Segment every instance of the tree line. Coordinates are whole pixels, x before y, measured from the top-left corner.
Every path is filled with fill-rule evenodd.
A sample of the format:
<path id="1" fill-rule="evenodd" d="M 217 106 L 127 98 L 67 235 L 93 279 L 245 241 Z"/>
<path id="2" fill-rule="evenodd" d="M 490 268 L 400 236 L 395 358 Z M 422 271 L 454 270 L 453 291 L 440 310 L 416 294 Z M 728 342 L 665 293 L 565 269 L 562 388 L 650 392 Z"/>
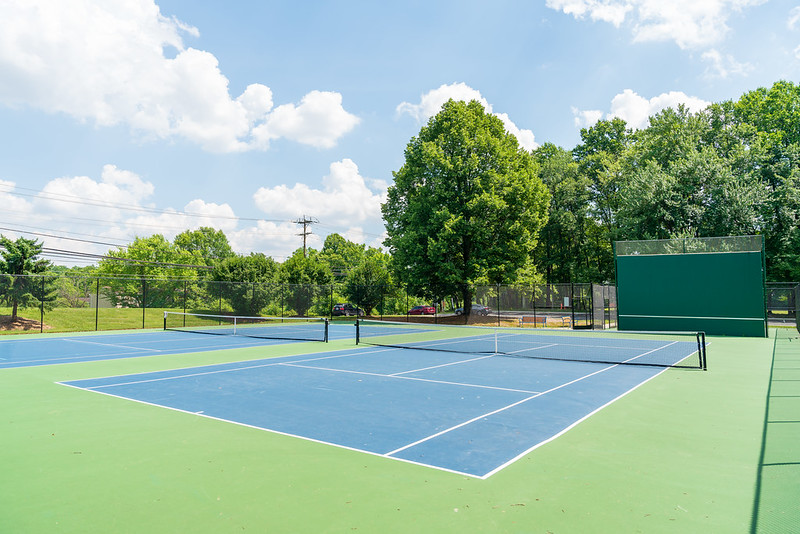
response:
<path id="1" fill-rule="evenodd" d="M 208 226 L 178 234 L 172 242 L 160 234 L 136 238 L 130 245 L 112 250 L 95 266 L 66 268 L 39 258 L 43 246 L 35 240 L 0 237 L 0 304 L 11 307 L 11 321 L 16 320 L 18 307 L 76 307 L 89 306 L 84 297 L 99 292 L 111 306 L 141 308 L 187 308 L 199 311 L 217 311 L 216 302 L 224 299 L 224 309 L 240 315 L 281 314 L 287 312 L 303 316 L 310 312 L 326 316 L 331 298 L 361 303 L 365 308 L 373 309 L 394 287 L 389 268 L 390 256 L 379 249 L 351 242 L 336 233 L 327 236 L 321 250 L 299 248 L 283 264 L 261 253 L 242 255 L 234 253 L 224 233 Z M 320 294 L 327 287 L 336 294 Z"/>
<path id="2" fill-rule="evenodd" d="M 569 151 L 547 143 L 532 153 L 539 165 L 539 176 L 550 192 L 549 216 L 536 247 L 536 266 L 549 281 L 597 281 L 614 279 L 612 241 L 741 235 L 764 235 L 768 281 L 800 281 L 800 110 L 800 86 L 783 80 L 770 87 L 749 91 L 738 99 L 713 104 L 694 114 L 682 106 L 666 109 L 651 117 L 647 127 L 633 132 L 621 118 L 607 119 L 581 131 L 581 143 Z"/>

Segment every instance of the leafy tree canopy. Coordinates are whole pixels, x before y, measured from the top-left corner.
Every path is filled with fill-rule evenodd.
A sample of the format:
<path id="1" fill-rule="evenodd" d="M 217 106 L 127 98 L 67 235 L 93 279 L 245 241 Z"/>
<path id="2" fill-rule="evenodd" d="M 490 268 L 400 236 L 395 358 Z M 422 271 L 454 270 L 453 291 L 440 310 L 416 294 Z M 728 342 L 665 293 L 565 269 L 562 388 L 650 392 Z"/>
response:
<path id="1" fill-rule="evenodd" d="M 40 295 L 51 292 L 49 288 L 43 287 L 41 283 L 37 284 L 35 280 L 23 275 L 36 275 L 46 273 L 52 264 L 47 260 L 39 257 L 43 249 L 43 245 L 37 241 L 20 237 L 14 241 L 0 234 L 0 289 L 10 301 L 12 308 L 12 322 L 17 320 L 19 306 L 39 305 L 41 301 L 34 296 L 34 291 Z M 39 291 L 35 291 L 38 285 Z"/>
<path id="2" fill-rule="evenodd" d="M 499 118 L 486 112 L 478 101 L 468 103 L 449 100 L 409 144 L 405 151 L 405 164 L 394 174 L 395 184 L 389 188 L 387 202 L 381 206 L 389 237 L 385 241 L 392 254 L 397 276 L 414 293 L 433 298 L 461 293 L 467 310 L 471 302 L 470 285 L 482 279 L 492 283 L 509 283 L 515 280 L 519 270 L 528 263 L 539 232 L 547 218 L 548 192 L 537 175 L 536 165 L 531 155 L 519 147 L 516 138 L 507 132 Z"/>
<path id="3" fill-rule="evenodd" d="M 280 266 L 271 258 L 259 253 L 254 253 L 247 256 L 234 256 L 226 258 L 215 265 L 211 275 L 212 280 L 229 283 L 225 285 L 225 295 L 236 314 L 251 316 L 258 315 L 265 306 L 274 299 L 274 294 L 276 290 L 273 285 L 277 282 Z"/>
<path id="4" fill-rule="evenodd" d="M 326 263 L 321 260 L 319 252 L 310 248 L 306 256 L 302 249 L 298 249 L 282 265 L 280 273 L 281 281 L 289 285 L 286 289 L 286 300 L 288 307 L 300 316 L 305 316 L 318 299 L 319 293 L 324 290 L 321 286 L 332 283 L 332 275 Z M 328 313 L 327 308 L 323 310 L 317 310 L 318 315 L 324 315 Z"/>
<path id="5" fill-rule="evenodd" d="M 365 253 L 360 263 L 348 272 L 345 282 L 344 293 L 351 302 L 359 303 L 368 314 L 380 304 L 382 299 L 392 287 L 393 283 L 390 272 L 391 256 L 371 247 Z"/>
<path id="6" fill-rule="evenodd" d="M 209 227 L 201 227 L 196 230 L 188 230 L 181 233 L 176 236 L 173 242 L 175 247 L 190 252 L 197 252 L 205 265 L 213 265 L 227 258 L 233 257 L 235 255 L 225 235 L 221 230 L 217 230 Z"/>
<path id="7" fill-rule="evenodd" d="M 126 249 L 120 248 L 114 251 L 109 251 L 107 255 L 114 259 L 104 259 L 99 262 L 98 275 L 115 279 L 104 285 L 103 293 L 115 305 L 138 307 L 175 307 L 180 296 L 179 288 L 183 286 L 177 282 L 161 281 L 141 282 L 147 279 L 179 278 L 193 280 L 198 278 L 197 265 L 203 265 L 198 251 L 189 251 L 176 247 L 158 233 L 146 238 L 137 238 Z"/>
<path id="8" fill-rule="evenodd" d="M 197 278 L 197 269 L 192 266 L 202 264 L 202 259 L 198 251 L 190 251 L 173 245 L 160 234 L 155 234 L 145 238 L 137 237 L 131 245 L 113 251 L 109 251 L 107 255 L 114 259 L 104 259 L 99 262 L 98 273 L 102 275 L 144 277 Z"/>
<path id="9" fill-rule="evenodd" d="M 338 233 L 334 233 L 327 236 L 319 255 L 321 260 L 326 262 L 333 276 L 338 280 L 344 279 L 349 271 L 363 260 L 365 252 L 365 245 L 354 243 L 346 239 Z"/>

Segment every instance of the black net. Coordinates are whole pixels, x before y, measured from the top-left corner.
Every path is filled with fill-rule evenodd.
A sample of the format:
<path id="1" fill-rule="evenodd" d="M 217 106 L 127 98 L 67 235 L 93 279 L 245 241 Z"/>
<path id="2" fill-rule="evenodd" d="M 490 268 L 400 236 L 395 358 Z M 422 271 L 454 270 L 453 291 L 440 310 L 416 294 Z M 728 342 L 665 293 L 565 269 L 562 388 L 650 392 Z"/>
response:
<path id="1" fill-rule="evenodd" d="M 365 320 L 357 322 L 356 341 L 361 344 L 398 348 L 452 352 L 471 354 L 487 354 L 542 359 L 617 364 L 705 369 L 705 336 L 701 333 L 617 333 L 613 335 L 603 332 L 586 331 L 582 332 L 549 329 L 525 330 L 517 328 L 496 328 L 444 325 L 428 325 Z"/>
<path id="2" fill-rule="evenodd" d="M 301 318 L 291 317 L 248 317 L 242 316 L 164 312 L 164 330 L 216 335 L 240 336 L 269 339 L 328 342 L 328 321 L 324 318 L 305 317 Z"/>

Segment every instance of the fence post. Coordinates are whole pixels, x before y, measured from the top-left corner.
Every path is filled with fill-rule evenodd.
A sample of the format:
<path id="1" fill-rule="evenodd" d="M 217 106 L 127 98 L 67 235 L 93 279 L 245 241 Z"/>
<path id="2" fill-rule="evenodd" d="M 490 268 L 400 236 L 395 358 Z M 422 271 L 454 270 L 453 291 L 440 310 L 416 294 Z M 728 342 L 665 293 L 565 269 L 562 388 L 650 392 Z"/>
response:
<path id="1" fill-rule="evenodd" d="M 497 293 L 497 326 L 499 327 L 501 322 L 500 319 L 500 310 L 501 304 L 500 293 L 501 287 L 499 283 L 496 285 Z"/>
<path id="2" fill-rule="evenodd" d="M 144 330 L 145 326 L 146 301 L 146 281 L 144 278 L 141 280 L 142 284 L 142 327 Z"/>
<path id="3" fill-rule="evenodd" d="M 40 298 L 40 333 L 43 333 L 44 313 L 44 308 L 45 286 L 45 278 L 43 275 L 41 279 Z"/>
<path id="4" fill-rule="evenodd" d="M 99 329 L 99 296 L 100 278 L 98 275 L 96 282 L 96 290 L 95 313 L 95 330 L 98 331 Z"/>
<path id="5" fill-rule="evenodd" d="M 574 289 L 574 285 L 571 281 L 570 286 L 570 301 L 571 319 L 572 329 L 575 329 L 575 312 Z"/>

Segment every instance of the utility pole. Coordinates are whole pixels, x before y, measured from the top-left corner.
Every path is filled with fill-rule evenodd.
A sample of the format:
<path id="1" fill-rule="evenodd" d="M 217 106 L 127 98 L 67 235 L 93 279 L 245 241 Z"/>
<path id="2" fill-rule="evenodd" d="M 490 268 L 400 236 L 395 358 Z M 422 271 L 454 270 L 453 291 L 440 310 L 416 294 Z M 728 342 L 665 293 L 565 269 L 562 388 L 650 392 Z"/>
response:
<path id="1" fill-rule="evenodd" d="M 304 258 L 307 257 L 307 236 L 313 234 L 309 229 L 308 231 L 308 226 L 312 224 L 319 223 L 317 219 L 308 217 L 304 215 L 303 217 L 297 220 L 293 221 L 296 224 L 303 224 L 303 229 L 302 233 L 295 234 L 303 237 L 303 248 Z"/>

